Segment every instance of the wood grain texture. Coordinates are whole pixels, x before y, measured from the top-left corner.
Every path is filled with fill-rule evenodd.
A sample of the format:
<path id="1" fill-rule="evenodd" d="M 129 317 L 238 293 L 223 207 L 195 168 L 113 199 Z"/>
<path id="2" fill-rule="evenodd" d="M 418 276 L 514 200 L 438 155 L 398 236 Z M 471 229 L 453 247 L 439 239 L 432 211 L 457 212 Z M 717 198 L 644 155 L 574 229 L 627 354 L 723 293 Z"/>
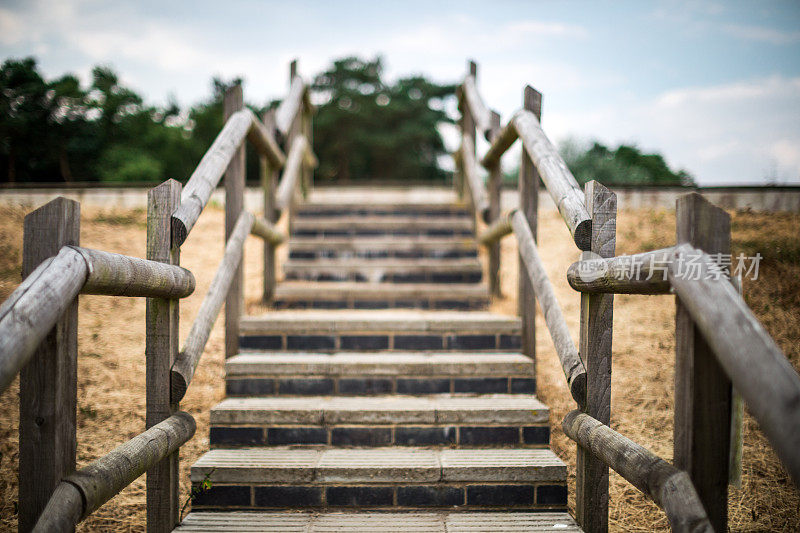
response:
<path id="1" fill-rule="evenodd" d="M 758 321 L 732 284 L 725 279 L 713 279 L 714 264 L 710 256 L 703 254 L 700 259 L 699 280 L 678 273 L 677 263 L 670 267 L 670 280 L 682 306 L 720 364 L 720 373 L 729 376 L 792 478 L 796 486 L 800 486 L 800 378 L 774 341 Z M 676 247 L 675 256 L 699 256 L 699 251 L 686 244 Z M 730 420 L 726 413 L 724 423 Z M 724 458 L 727 466 L 728 460 L 727 453 Z"/>
<path id="2" fill-rule="evenodd" d="M 244 206 L 245 169 L 246 165 L 244 148 L 242 145 L 233 156 L 225 173 L 225 236 L 226 242 L 230 239 Z M 230 358 L 238 353 L 239 333 L 240 318 L 244 308 L 243 282 L 244 276 L 243 265 L 240 261 L 230 283 L 225 305 L 225 357 Z M 226 92 L 223 104 L 223 111 L 226 119 L 243 109 L 243 94 L 241 85 L 235 85 Z"/>
<path id="3" fill-rule="evenodd" d="M 678 297 L 676 304 L 675 408 L 673 441 L 675 466 L 689 473 L 715 530 L 724 532 L 727 527 L 727 499 L 730 434 L 731 384 L 719 362 L 696 326 L 683 301 Z M 710 254 L 730 254 L 730 217 L 725 211 L 714 206 L 696 192 L 678 198 L 676 214 L 677 244 L 687 243 Z"/>
<path id="4" fill-rule="evenodd" d="M 610 425 L 611 411 L 612 336 L 613 330 L 613 294 L 584 294 L 581 297 L 580 334 L 579 353 L 586 369 L 586 404 L 584 412 L 605 425 Z M 580 445 L 577 450 L 576 467 L 576 520 L 586 532 L 608 532 L 609 468 Z M 586 206 L 592 221 L 591 254 L 603 258 L 613 257 L 615 253 L 617 201 L 616 195 L 596 181 L 591 181 L 585 185 Z"/>
<path id="5" fill-rule="evenodd" d="M 36 350 L 64 313 L 71 305 L 83 286 L 87 275 L 86 263 L 80 255 L 66 246 L 60 250 L 56 256 L 46 259 L 27 276 L 20 285 L 0 306 L 0 391 L 4 391 L 10 385 L 26 363 L 31 359 Z"/>
<path id="6" fill-rule="evenodd" d="M 33 280 L 43 298 L 37 302 L 40 311 L 52 304 L 54 309 L 48 312 L 60 311 L 52 323 L 49 316 L 44 323 L 53 325 L 39 335 L 42 325 L 28 323 L 40 339 L 26 365 L 21 369 L 19 391 L 19 531 L 31 531 L 60 480 L 74 471 L 76 462 L 77 354 L 78 301 L 74 294 L 74 287 L 83 284 L 85 277 L 66 275 L 79 273 L 80 268 L 70 262 L 61 282 L 49 277 L 52 284 L 42 277 Z M 25 216 L 24 224 L 22 273 L 25 278 L 32 277 L 39 265 L 59 253 L 63 246 L 80 244 L 80 206 L 77 202 L 59 197 Z M 23 318 L 13 309 L 25 302 L 17 300 L 10 314 Z M 53 289 L 56 299 L 49 301 L 47 289 Z"/>
<path id="7" fill-rule="evenodd" d="M 568 384 L 572 396 L 580 407 L 585 405 L 586 382 L 586 371 L 571 337 L 551 283 L 547 276 L 527 221 L 522 212 L 518 211 L 512 219 L 513 229 L 518 241 L 519 251 L 525 267 L 523 271 L 531 281 L 538 302 L 541 309 Z"/>
<path id="8" fill-rule="evenodd" d="M 58 492 L 53 495 L 36 526 L 36 531 L 49 532 L 65 532 L 72 531 L 75 525 L 92 513 L 156 464 L 177 452 L 182 444 L 188 441 L 195 433 L 196 425 L 192 416 L 188 413 L 180 411 L 173 415 L 111 451 L 111 452 L 68 476 L 60 483 Z"/>
<path id="9" fill-rule="evenodd" d="M 529 278 L 522 274 L 527 270 L 521 253 L 518 262 L 518 312 L 522 321 L 521 344 L 522 352 L 535 361 L 536 351 L 535 302 L 535 293 Z M 531 233 L 533 242 L 537 243 L 539 175 L 528 154 L 522 150 L 518 179 L 519 209 L 526 221 Z M 525 86 L 523 93 L 523 107 L 541 118 L 542 94 L 529 86 Z"/>
<path id="10" fill-rule="evenodd" d="M 566 435 L 575 441 L 583 448 L 608 465 L 638 489 L 648 496 L 665 511 L 672 531 L 697 533 L 714 531 L 698 496 L 687 474 L 679 470 L 641 446 L 623 436 L 597 420 L 582 412 L 575 410 L 567 414 L 561 424 Z"/>
<path id="11" fill-rule="evenodd" d="M 537 169 L 544 185 L 553 200 L 572 235 L 576 245 L 581 251 L 590 249 L 591 220 L 585 206 L 583 193 L 555 147 L 544 132 L 536 115 L 529 110 L 521 110 L 514 115 L 513 121 L 519 136 L 523 142 L 524 150 L 530 157 Z"/>
<path id="12" fill-rule="evenodd" d="M 195 278 L 191 272 L 179 266 L 113 253 L 78 247 L 71 247 L 81 255 L 86 262 L 88 271 L 87 279 L 81 292 L 87 294 L 138 297 L 171 298 L 183 298 L 192 294 L 195 288 Z"/>
<path id="13" fill-rule="evenodd" d="M 243 211 L 235 227 L 226 244 L 225 252 L 207 293 L 203 301 L 182 349 L 171 368 L 171 396 L 173 403 L 179 402 L 184 396 L 191 381 L 204 350 L 214 323 L 219 313 L 243 256 L 245 239 L 251 230 L 254 218 L 250 213 Z"/>
<path id="14" fill-rule="evenodd" d="M 571 287 L 577 291 L 587 293 L 634 294 L 667 294 L 671 291 L 667 273 L 668 264 L 672 261 L 673 247 L 643 253 L 613 257 L 609 259 L 594 257 L 573 263 L 567 270 L 567 280 Z"/>
<path id="15" fill-rule="evenodd" d="M 180 205 L 172 215 L 172 241 L 179 247 L 186 239 L 219 182 L 230 162 L 241 146 L 252 125 L 252 113 L 247 110 L 242 110 L 227 117 L 225 125 L 201 160 L 187 182 L 182 194 Z"/>
<path id="16" fill-rule="evenodd" d="M 146 338 L 145 347 L 146 369 L 146 429 L 150 428 L 167 419 L 177 411 L 177 405 L 170 401 L 170 370 L 177 354 L 178 344 L 178 299 L 148 298 L 146 302 Z M 177 451 L 148 469 L 146 481 L 147 531 L 160 533 L 170 531 L 177 525 L 179 504 L 178 455 Z M 147 233 L 147 259 L 175 265 L 179 265 L 180 249 L 171 239 L 171 215 L 179 204 L 181 196 L 181 185 L 172 179 L 148 191 Z"/>

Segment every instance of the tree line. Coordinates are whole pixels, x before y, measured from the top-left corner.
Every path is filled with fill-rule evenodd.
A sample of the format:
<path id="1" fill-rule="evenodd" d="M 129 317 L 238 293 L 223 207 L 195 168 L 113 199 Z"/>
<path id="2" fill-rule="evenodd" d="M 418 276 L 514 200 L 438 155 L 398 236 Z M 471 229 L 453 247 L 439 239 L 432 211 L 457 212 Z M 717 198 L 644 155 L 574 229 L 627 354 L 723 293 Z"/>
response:
<path id="1" fill-rule="evenodd" d="M 47 182 L 159 182 L 169 178 L 185 182 L 222 127 L 222 100 L 227 88 L 242 80 L 213 78 L 209 97 L 183 110 L 173 99 L 161 107 L 148 104 L 140 94 L 125 86 L 110 66 L 95 66 L 89 83 L 85 87 L 73 73 L 46 80 L 33 57 L 6 60 L 0 68 L 0 183 Z M 438 162 L 447 152 L 438 127 L 453 120 L 446 111 L 449 99 L 455 99 L 455 84 L 438 84 L 418 74 L 387 82 L 382 60 L 348 57 L 337 60 L 311 80 L 312 99 L 318 108 L 313 123 L 313 144 L 320 163 L 315 179 L 320 182 L 372 180 L 444 182 L 450 176 Z M 643 154 L 634 146 L 621 146 L 613 151 L 598 143 L 582 150 L 574 143 L 565 145 L 565 159 L 580 182 L 593 178 L 605 183 L 692 184 L 692 178 L 687 173 L 670 171 L 660 154 Z M 258 159 L 249 147 L 247 180 L 258 181 Z M 246 103 L 258 115 L 279 103 L 274 101 L 260 104 Z"/>

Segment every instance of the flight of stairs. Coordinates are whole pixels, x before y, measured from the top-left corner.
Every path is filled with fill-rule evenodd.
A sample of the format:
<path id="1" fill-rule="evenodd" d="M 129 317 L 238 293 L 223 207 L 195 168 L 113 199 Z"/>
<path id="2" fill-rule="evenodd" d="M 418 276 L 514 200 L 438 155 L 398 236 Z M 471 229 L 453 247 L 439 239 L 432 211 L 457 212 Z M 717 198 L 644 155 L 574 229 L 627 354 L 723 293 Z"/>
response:
<path id="1" fill-rule="evenodd" d="M 566 465 L 549 450 L 549 409 L 537 400 L 533 362 L 520 353 L 520 319 L 488 313 L 488 290 L 483 283 L 469 213 L 448 190 L 429 194 L 397 191 L 321 195 L 300 208 L 292 221 L 286 279 L 277 289 L 274 312 L 241 319 L 240 354 L 226 361 L 226 399 L 211 410 L 210 450 L 192 466 L 193 506 L 179 531 L 509 531 L 550 530 L 579 531 L 567 511 Z"/>

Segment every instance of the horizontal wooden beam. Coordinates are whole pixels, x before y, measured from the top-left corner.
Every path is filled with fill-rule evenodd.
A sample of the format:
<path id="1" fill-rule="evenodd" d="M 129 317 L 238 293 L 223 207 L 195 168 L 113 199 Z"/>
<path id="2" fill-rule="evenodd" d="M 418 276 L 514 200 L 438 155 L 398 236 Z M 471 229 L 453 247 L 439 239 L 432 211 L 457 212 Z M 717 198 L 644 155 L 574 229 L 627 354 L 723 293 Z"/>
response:
<path id="1" fill-rule="evenodd" d="M 584 194 L 574 177 L 567 167 L 558 151 L 545 134 L 535 114 L 531 111 L 521 110 L 516 113 L 512 119 L 517 132 L 523 143 L 523 147 L 535 165 L 544 184 L 572 235 L 576 246 L 581 250 L 590 250 L 591 219 L 586 208 Z"/>
<path id="2" fill-rule="evenodd" d="M 302 109 L 306 88 L 305 84 L 300 76 L 294 76 L 291 83 L 289 92 L 287 96 L 280 104 L 276 110 L 275 115 L 275 123 L 278 130 L 285 138 L 288 135 L 295 117 Z"/>
<path id="3" fill-rule="evenodd" d="M 478 242 L 484 246 L 490 246 L 507 235 L 513 232 L 512 221 L 511 223 L 512 218 L 516 212 L 516 209 L 513 209 L 508 212 L 500 215 L 497 219 L 478 236 Z"/>
<path id="4" fill-rule="evenodd" d="M 174 453 L 195 434 L 196 426 L 193 417 L 188 413 L 180 411 L 116 448 L 108 454 L 69 476 L 60 483 L 39 519 L 34 530 L 38 532 L 66 532 L 73 531 L 75 525 L 117 494 L 158 462 Z"/>
<path id="5" fill-rule="evenodd" d="M 227 121 L 224 127 L 205 154 L 182 190 L 180 205 L 172 215 L 172 246 L 180 246 L 186 239 L 219 182 L 234 155 L 253 125 L 252 114 L 249 110 L 242 110 L 233 114 Z"/>
<path id="6" fill-rule="evenodd" d="M 492 139 L 491 144 L 481 161 L 481 165 L 488 170 L 499 164 L 502 156 L 513 144 L 518 139 L 518 135 L 513 119 L 500 130 Z"/>
<path id="7" fill-rule="evenodd" d="M 600 459 L 638 489 L 647 495 L 665 511 L 672 531 L 692 533 L 705 532 L 713 532 L 708 516 L 688 475 L 634 442 L 618 433 L 587 414 L 574 410 L 567 414 L 562 423 L 565 434 L 584 448 Z"/>
<path id="8" fill-rule="evenodd" d="M 670 285 L 667 275 L 668 265 L 672 261 L 673 247 L 638 254 L 606 258 L 594 257 L 573 263 L 567 271 L 567 280 L 571 287 L 577 291 L 585 293 L 639 294 L 669 294 Z"/>
<path id="9" fill-rule="evenodd" d="M 464 80 L 462 84 L 462 94 L 467 104 L 467 109 L 474 121 L 477 129 L 482 132 L 486 139 L 490 139 L 492 130 L 491 124 L 492 124 L 491 112 L 484 103 L 477 89 L 475 76 L 469 74 Z"/>
<path id="10" fill-rule="evenodd" d="M 266 157 L 273 168 L 278 169 L 282 168 L 285 163 L 286 158 L 283 152 L 279 146 L 273 134 L 267 128 L 250 110 L 245 108 L 245 112 L 249 113 L 251 117 L 251 126 L 248 132 L 248 140 L 251 142 L 258 152 Z"/>
<path id="11" fill-rule="evenodd" d="M 800 377 L 775 342 L 759 322 L 727 277 L 719 274 L 719 268 L 709 256 L 687 244 L 676 246 L 669 268 L 669 280 L 681 302 L 688 311 L 735 388 L 741 395 L 796 485 L 800 487 L 800 384 Z"/>
<path id="12" fill-rule="evenodd" d="M 79 252 L 69 247 L 63 247 L 57 255 L 42 262 L 0 306 L 0 392 L 5 391 L 33 354 L 36 349 L 83 287 L 88 273 L 87 263 Z"/>
<path id="13" fill-rule="evenodd" d="M 224 255 L 184 344 L 183 348 L 172 365 L 170 378 L 171 382 L 171 399 L 173 403 L 179 402 L 185 394 L 191 381 L 204 350 L 214 323 L 221 309 L 229 290 L 232 281 L 243 256 L 244 242 L 253 225 L 254 218 L 249 212 L 243 211 L 240 215 L 234 228 L 227 242 Z"/>
<path id="14" fill-rule="evenodd" d="M 255 216 L 251 230 L 251 234 L 255 235 L 261 238 L 271 245 L 276 246 L 281 244 L 287 239 L 286 235 L 276 228 L 274 225 L 263 218 Z"/>
<path id="15" fill-rule="evenodd" d="M 461 157 L 462 169 L 469 187 L 475 212 L 484 222 L 488 222 L 489 210 L 489 201 L 488 192 L 483 182 L 478 175 L 478 166 L 475 157 L 475 148 L 471 136 L 465 134 L 462 139 L 461 150 Z"/>
<path id="16" fill-rule="evenodd" d="M 195 288 L 195 278 L 190 271 L 179 266 L 108 252 L 78 247 L 70 247 L 81 255 L 87 263 L 88 276 L 80 293 L 102 295 L 159 298 L 183 298 L 192 294 Z"/>
<path id="17" fill-rule="evenodd" d="M 549 332 L 558 356 L 572 396 L 581 408 L 585 405 L 586 391 L 586 371 L 570 334 L 559 304 L 540 257 L 529 225 L 522 211 L 517 211 L 512 218 L 512 226 L 518 242 L 519 254 L 525 266 L 536 296 L 536 300 L 541 308 Z"/>

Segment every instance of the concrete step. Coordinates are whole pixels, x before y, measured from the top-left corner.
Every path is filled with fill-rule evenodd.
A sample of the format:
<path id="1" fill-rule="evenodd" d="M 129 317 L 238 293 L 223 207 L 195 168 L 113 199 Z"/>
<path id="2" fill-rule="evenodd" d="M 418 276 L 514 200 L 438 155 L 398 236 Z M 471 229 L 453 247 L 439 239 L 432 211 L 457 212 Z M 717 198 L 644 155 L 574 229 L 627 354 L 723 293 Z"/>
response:
<path id="1" fill-rule="evenodd" d="M 235 511 L 221 512 L 193 511 L 181 523 L 175 531 L 183 533 L 229 531 L 248 532 L 278 531 L 286 533 L 323 533 L 347 531 L 353 533 L 451 533 L 486 532 L 509 533 L 536 532 L 552 532 L 577 533 L 582 531 L 571 516 L 564 512 L 507 512 L 421 511 L 415 510 L 403 512 L 362 512 L 358 511 L 342 512 L 333 511 L 321 512 L 239 512 Z"/>
<path id="2" fill-rule="evenodd" d="M 432 258 L 445 259 L 473 258 L 478 256 L 477 245 L 473 239 L 461 237 L 450 238 L 414 237 L 371 237 L 331 238 L 311 237 L 309 238 L 294 238 L 288 243 L 289 259 L 305 260 L 323 258 L 363 258 L 374 259 L 378 258 L 421 259 Z"/>
<path id="3" fill-rule="evenodd" d="M 421 235 L 434 236 L 472 236 L 473 228 L 472 222 L 469 218 L 447 217 L 387 216 L 364 217 L 360 216 L 350 217 L 329 217 L 298 218 L 292 221 L 291 228 L 292 237 L 315 237 L 372 236 L 386 235 L 405 236 Z"/>
<path id="4" fill-rule="evenodd" d="M 370 282 L 375 283 L 385 282 L 404 283 L 479 283 L 482 277 L 482 267 L 477 258 L 452 259 L 406 259 L 384 258 L 370 259 L 356 258 L 352 259 L 322 258 L 313 260 L 290 260 L 284 263 L 283 268 L 286 280 Z"/>
<path id="5" fill-rule="evenodd" d="M 488 288 L 481 284 L 448 284 L 432 283 L 428 284 L 394 283 L 328 282 L 319 282 L 288 281 L 278 284 L 273 302 L 274 309 L 382 309 L 397 308 L 478 310 L 487 308 L 489 301 Z"/>
<path id="6" fill-rule="evenodd" d="M 386 445 L 409 446 L 419 445 L 440 446 L 485 446 L 489 447 L 520 446 L 540 447 L 549 445 L 549 409 L 530 394 L 453 395 L 449 394 L 415 396 L 394 394 L 373 396 L 367 399 L 362 396 L 252 397 L 227 398 L 212 408 L 210 416 L 211 429 L 210 438 L 212 446 L 283 445 L 381 446 Z"/>
<path id="7" fill-rule="evenodd" d="M 394 447 L 363 449 L 314 449 L 296 448 L 261 448 L 217 449 L 207 452 L 191 468 L 191 480 L 194 486 L 192 507 L 195 511 L 210 508 L 240 509 L 291 508 L 339 508 L 356 507 L 360 509 L 437 507 L 442 508 L 522 510 L 565 510 L 567 504 L 566 465 L 549 449 L 435 449 Z M 206 491 L 200 488 L 204 482 L 211 485 Z"/>
<path id="8" fill-rule="evenodd" d="M 518 350 L 520 346 L 520 318 L 479 311 L 432 311 L 391 309 L 387 310 L 335 310 L 329 311 L 309 310 L 276 311 L 257 316 L 242 317 L 240 328 L 240 348 L 245 349 L 268 350 L 293 350 L 323 352 L 348 351 L 439 351 L 497 351 Z"/>
<path id="9" fill-rule="evenodd" d="M 437 393 L 504 393 L 535 394 L 534 362 L 529 358 L 519 353 L 475 353 L 463 352 L 432 354 L 413 352 L 398 352 L 379 357 L 372 353 L 337 353 L 333 354 L 252 352 L 240 354 L 226 360 L 226 391 L 228 396 L 245 396 L 364 395 L 387 394 L 423 395 Z"/>

